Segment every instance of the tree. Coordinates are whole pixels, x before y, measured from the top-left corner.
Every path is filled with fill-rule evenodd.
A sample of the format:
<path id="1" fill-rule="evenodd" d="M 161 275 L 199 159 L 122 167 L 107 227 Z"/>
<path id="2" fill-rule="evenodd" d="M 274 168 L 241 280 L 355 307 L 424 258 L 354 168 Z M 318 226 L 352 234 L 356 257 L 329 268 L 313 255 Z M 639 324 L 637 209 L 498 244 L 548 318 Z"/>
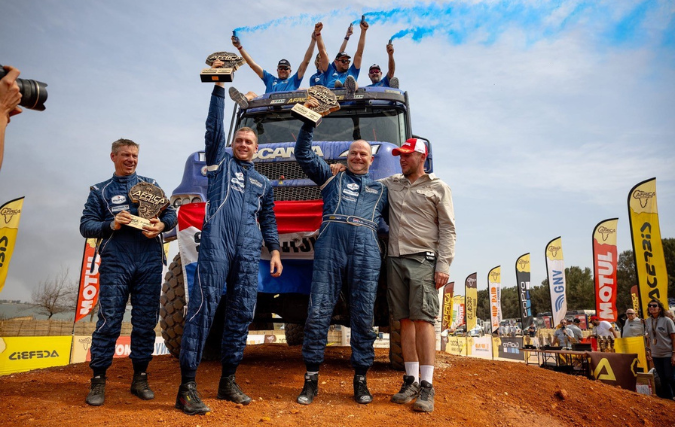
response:
<path id="1" fill-rule="evenodd" d="M 50 278 L 40 284 L 37 288 L 32 291 L 32 301 L 34 305 L 38 306 L 39 312 L 48 316 L 48 320 L 55 314 L 72 310 L 76 303 L 78 284 L 76 281 L 72 281 L 69 277 L 69 270 L 64 268 L 52 278 Z"/>

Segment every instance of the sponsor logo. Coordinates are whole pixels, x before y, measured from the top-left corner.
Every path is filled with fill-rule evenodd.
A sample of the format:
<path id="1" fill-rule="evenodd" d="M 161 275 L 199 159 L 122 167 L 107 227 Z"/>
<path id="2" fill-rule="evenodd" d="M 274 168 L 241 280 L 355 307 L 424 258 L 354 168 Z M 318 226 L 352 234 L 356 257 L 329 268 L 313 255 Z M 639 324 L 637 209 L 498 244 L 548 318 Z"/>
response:
<path id="1" fill-rule="evenodd" d="M 369 193 L 373 194 L 377 194 L 380 192 L 376 189 L 371 187 L 366 186 L 365 189 L 366 192 Z"/>
<path id="2" fill-rule="evenodd" d="M 497 271 L 492 271 L 490 274 L 490 278 L 491 278 L 493 282 L 499 282 L 500 280 L 500 273 Z"/>
<path id="3" fill-rule="evenodd" d="M 343 200 L 344 200 L 352 202 L 356 202 L 356 199 L 352 197 L 344 197 Z"/>
<path id="4" fill-rule="evenodd" d="M 294 103 L 303 102 L 307 100 L 307 98 L 305 97 L 294 97 L 296 98 L 292 98 L 288 99 L 288 103 Z"/>
<path id="5" fill-rule="evenodd" d="M 598 363 L 593 373 L 596 380 L 616 381 L 616 377 L 607 358 L 602 358 Z"/>
<path id="6" fill-rule="evenodd" d="M 88 351 L 91 346 L 92 340 L 92 338 L 90 337 L 86 337 L 84 338 L 78 339 L 78 342 L 81 344 L 84 351 Z"/>
<path id="7" fill-rule="evenodd" d="M 244 184 L 237 179 L 238 178 L 233 177 L 231 180 L 232 185 L 233 184 L 232 188 L 240 192 L 244 192 Z"/>
<path id="8" fill-rule="evenodd" d="M 287 101 L 284 99 L 275 99 L 270 102 L 270 105 L 279 104 L 283 104 Z"/>
<path id="9" fill-rule="evenodd" d="M 602 240 L 605 241 L 608 239 L 609 235 L 614 234 L 616 231 L 616 229 L 607 228 L 607 227 L 602 226 L 598 228 L 598 232 L 602 235 Z"/>
<path id="10" fill-rule="evenodd" d="M 244 179 L 243 173 L 241 172 L 236 172 L 235 174 L 236 178 L 240 181 L 243 181 Z"/>
<path id="11" fill-rule="evenodd" d="M 28 360 L 33 359 L 52 358 L 59 357 L 59 354 L 54 350 L 39 350 L 37 351 L 32 351 L 14 352 L 9 356 L 9 360 Z"/>
<path id="12" fill-rule="evenodd" d="M 653 253 L 651 239 L 651 225 L 649 222 L 645 222 L 640 228 L 642 240 L 641 245 L 644 252 L 644 257 L 645 263 L 641 265 L 644 265 L 647 276 L 647 283 L 650 289 L 648 293 L 650 299 L 660 299 L 660 292 L 657 287 L 658 281 L 656 275 L 656 267 L 650 263 Z"/>
<path id="13" fill-rule="evenodd" d="M 126 201 L 126 197 L 123 195 L 117 195 L 112 197 L 111 202 L 114 204 L 120 204 Z"/>
<path id="14" fill-rule="evenodd" d="M 21 213 L 20 209 L 17 210 L 6 207 L 1 210 L 0 211 L 0 215 L 4 216 L 5 223 L 9 223 L 12 219 L 14 215 L 17 215 Z"/>
<path id="15" fill-rule="evenodd" d="M 99 281 L 98 271 L 101 260 L 97 254 L 92 272 L 92 262 L 94 262 L 94 257 L 88 257 L 83 281 L 81 294 L 82 300 L 79 309 L 80 315 L 86 315 L 90 313 L 93 308 L 93 303 L 99 291 L 99 286 L 98 279 Z"/>
<path id="16" fill-rule="evenodd" d="M 553 287 L 552 287 L 554 295 L 558 295 L 555 298 L 555 311 L 558 312 L 561 310 L 563 305 L 565 301 L 565 287 L 564 276 L 563 271 L 553 270 L 553 276 L 552 283 Z"/>
<path id="17" fill-rule="evenodd" d="M 560 246 L 549 246 L 547 249 L 550 253 L 552 257 L 556 257 L 558 252 L 561 248 Z"/>
<path id="18" fill-rule="evenodd" d="M 530 287 L 530 281 L 520 281 L 519 284 L 519 288 L 521 308 L 522 312 L 527 316 L 531 316 L 531 308 L 529 292 L 528 291 Z"/>
<path id="19" fill-rule="evenodd" d="M 597 254 L 596 264 L 597 266 L 597 276 L 598 290 L 597 295 L 599 299 L 599 317 L 602 319 L 609 319 L 614 320 L 615 309 L 612 302 L 615 287 L 616 287 L 614 282 L 615 274 L 613 259 L 613 255 L 610 251 L 604 254 Z"/>
<path id="20" fill-rule="evenodd" d="M 466 286 L 469 287 L 473 288 L 477 287 L 477 279 L 472 277 L 471 277 L 466 279 Z"/>
<path id="21" fill-rule="evenodd" d="M 281 252 L 286 253 L 292 253 L 304 252 L 302 253 L 312 252 L 314 249 L 314 245 L 316 241 L 316 237 L 310 237 L 308 238 L 296 239 L 281 241 Z"/>
<path id="22" fill-rule="evenodd" d="M 359 189 L 359 185 L 355 183 L 350 183 L 346 185 L 349 190 L 351 190 L 355 191 Z"/>
<path id="23" fill-rule="evenodd" d="M 249 178 L 249 180 L 252 184 L 257 186 L 259 187 L 263 187 L 262 183 L 253 178 Z"/>
<path id="24" fill-rule="evenodd" d="M 524 259 L 519 259 L 518 262 L 518 266 L 520 270 L 525 270 L 525 269 L 529 264 L 530 263 L 528 260 Z"/>
<path id="25" fill-rule="evenodd" d="M 268 159 L 283 158 L 289 159 L 294 157 L 294 153 L 295 147 L 280 147 L 276 148 L 264 147 L 258 150 L 254 155 L 253 160 L 259 159 L 264 160 Z M 313 146 L 312 149 L 319 157 L 323 157 L 323 152 L 320 146 Z"/>
<path id="26" fill-rule="evenodd" d="M 348 196 L 358 197 L 359 194 L 357 192 L 351 191 L 347 189 L 344 189 L 343 192 L 343 194 L 350 195 Z"/>
<path id="27" fill-rule="evenodd" d="M 122 211 L 127 210 L 128 212 L 129 208 L 129 205 L 121 205 L 119 206 L 115 206 L 111 208 L 111 212 L 113 212 L 113 213 Z"/>
<path id="28" fill-rule="evenodd" d="M 168 200 L 160 195 L 154 195 L 153 193 L 139 190 L 130 193 L 132 200 L 144 201 L 150 203 L 154 205 L 160 205 L 167 202 Z"/>
<path id="29" fill-rule="evenodd" d="M 636 190 L 635 192 L 634 190 L 632 197 L 639 200 L 641 208 L 646 208 L 649 199 L 656 196 L 656 192 L 647 192 L 640 190 Z"/>

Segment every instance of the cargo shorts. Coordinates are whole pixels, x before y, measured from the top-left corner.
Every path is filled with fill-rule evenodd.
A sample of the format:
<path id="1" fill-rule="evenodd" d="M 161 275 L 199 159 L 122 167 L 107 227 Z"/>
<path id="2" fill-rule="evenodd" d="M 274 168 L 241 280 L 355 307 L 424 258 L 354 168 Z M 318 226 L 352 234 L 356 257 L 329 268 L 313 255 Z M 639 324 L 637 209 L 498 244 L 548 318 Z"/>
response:
<path id="1" fill-rule="evenodd" d="M 390 312 L 395 320 L 405 319 L 426 321 L 434 324 L 439 314 L 439 302 L 438 291 L 435 287 L 435 268 L 436 262 L 428 259 L 422 253 L 400 257 L 387 257 L 387 266 L 388 289 L 387 296 Z"/>

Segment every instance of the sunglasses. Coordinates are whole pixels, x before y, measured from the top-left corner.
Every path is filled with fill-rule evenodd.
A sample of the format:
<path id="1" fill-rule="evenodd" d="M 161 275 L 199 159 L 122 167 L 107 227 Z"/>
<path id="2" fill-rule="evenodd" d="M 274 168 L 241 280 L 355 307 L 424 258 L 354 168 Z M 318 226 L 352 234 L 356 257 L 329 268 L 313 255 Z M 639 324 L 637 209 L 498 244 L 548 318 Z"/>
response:
<path id="1" fill-rule="evenodd" d="M 372 69 L 374 70 L 370 70 L 369 73 L 372 74 L 377 74 L 381 72 L 379 69 Z"/>
<path id="2" fill-rule="evenodd" d="M 626 315 L 635 315 L 635 313 L 626 313 Z"/>
<path id="3" fill-rule="evenodd" d="M 290 67 L 278 67 L 278 70 L 286 71 L 290 70 Z"/>
<path id="4" fill-rule="evenodd" d="M 342 59 L 338 61 L 342 63 L 345 64 L 350 63 L 350 59 Z"/>
<path id="5" fill-rule="evenodd" d="M 658 305 L 656 304 L 648 304 L 648 307 L 651 308 L 658 308 Z"/>

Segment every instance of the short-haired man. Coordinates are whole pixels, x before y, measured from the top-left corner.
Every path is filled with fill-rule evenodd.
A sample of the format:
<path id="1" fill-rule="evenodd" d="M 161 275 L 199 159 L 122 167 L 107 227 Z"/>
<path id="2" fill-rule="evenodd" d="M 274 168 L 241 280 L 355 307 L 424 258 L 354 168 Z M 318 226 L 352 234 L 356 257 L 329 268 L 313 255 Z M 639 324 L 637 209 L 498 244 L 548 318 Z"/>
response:
<path id="1" fill-rule="evenodd" d="M 613 337 L 617 338 L 620 337 L 610 322 L 598 319 L 600 318 L 594 315 L 590 317 L 591 324 L 594 326 L 594 334 L 598 337 Z"/>
<path id="2" fill-rule="evenodd" d="M 4 148 L 5 130 L 10 121 L 10 117 L 17 114 L 20 114 L 22 110 L 18 106 L 22 97 L 16 81 L 21 72 L 15 68 L 8 66 L 3 67 L 7 73 L 0 81 L 0 168 L 2 167 L 4 152 Z"/>
<path id="3" fill-rule="evenodd" d="M 291 75 L 292 70 L 290 62 L 285 59 L 281 59 L 278 63 L 276 77 L 269 73 L 256 63 L 248 53 L 242 46 L 238 37 L 232 35 L 232 42 L 250 67 L 263 81 L 265 85 L 265 93 L 297 90 L 300 86 L 314 50 L 317 40 L 321 40 L 321 35 L 322 23 L 317 23 L 311 37 L 310 44 L 296 73 Z M 232 87 L 229 90 L 230 97 L 243 109 L 248 108 L 248 102 L 258 96 L 255 92 L 249 92 L 245 94 L 240 93 L 236 88 Z M 222 66 L 221 61 L 215 61 L 214 67 Z"/>
<path id="4" fill-rule="evenodd" d="M 642 319 L 637 317 L 634 309 L 630 308 L 626 310 L 627 321 L 624 324 L 622 331 L 622 338 L 633 337 L 644 337 L 645 333 L 645 328 Z"/>
<path id="5" fill-rule="evenodd" d="M 394 403 L 407 403 L 416 398 L 413 409 L 417 411 L 432 412 L 434 407 L 433 373 L 435 360 L 435 334 L 434 323 L 439 314 L 439 300 L 437 290 L 448 282 L 450 265 L 453 259 L 456 237 L 454 211 L 450 187 L 433 174 L 426 173 L 424 167 L 428 154 L 427 146 L 422 139 L 411 138 L 402 146 L 391 151 L 393 155 L 400 156 L 401 173 L 381 180 L 388 188 L 390 206 L 388 256 L 387 263 L 389 307 L 394 319 L 401 321 L 401 342 L 406 373 L 400 391 L 391 398 Z"/>
<path id="6" fill-rule="evenodd" d="M 574 340 L 575 344 L 576 343 L 580 342 L 583 338 L 583 333 L 580 327 L 579 328 L 580 323 L 580 319 L 576 318 L 575 317 L 571 325 L 568 325 L 568 328 L 572 331 Z"/>
<path id="7" fill-rule="evenodd" d="M 83 237 L 98 239 L 97 250 L 101 257 L 98 322 L 92 337 L 90 366 L 93 372 L 90 391 L 86 399 L 88 405 L 99 406 L 105 402 L 106 371 L 111 365 L 129 295 L 132 306 L 131 358 L 134 371 L 130 392 L 144 400 L 154 399 L 154 394 L 148 385 L 147 370 L 154 349 L 155 337 L 154 329 L 158 320 L 162 273 L 164 258 L 163 243 L 160 233 L 171 230 L 177 223 L 176 211 L 170 205 L 160 213 L 158 218 L 150 218 L 150 225 L 141 230 L 127 226 L 132 220 L 131 215 L 138 215 L 138 206 L 131 201 L 130 191 L 135 185 L 144 182 L 156 185 L 155 180 L 137 175 L 136 168 L 138 163 L 139 145 L 128 139 L 120 139 L 112 143 L 110 156 L 115 168 L 112 178 L 92 186 L 80 222 L 80 231 Z"/>
<path id="8" fill-rule="evenodd" d="M 387 44 L 386 49 L 389 57 L 388 62 L 388 73 L 383 77 L 380 66 L 376 64 L 370 65 L 368 77 L 370 78 L 372 84 L 368 85 L 368 87 L 386 87 L 399 88 L 399 83 L 398 78 L 394 77 L 395 70 L 394 49 L 392 44 Z"/>
<path id="9" fill-rule="evenodd" d="M 568 326 L 567 320 L 563 318 L 560 322 L 559 326 L 555 330 L 553 338 L 553 345 L 559 345 L 565 348 L 571 348 L 571 345 L 574 338 L 572 330 Z"/>
<path id="10" fill-rule="evenodd" d="M 361 66 L 367 31 L 369 26 L 367 22 L 361 20 L 360 25 L 361 31 L 356 53 L 355 52 L 353 64 L 350 67 L 351 56 L 341 50 L 336 56 L 334 61 L 330 63 L 324 77 L 323 85 L 329 88 L 341 88 L 344 86 L 347 91 L 352 94 L 356 91 L 357 87 L 356 81 L 358 78 Z"/>
<path id="11" fill-rule="evenodd" d="M 347 158 L 347 170 L 334 175 L 327 163 L 312 150 L 313 127 L 305 123 L 299 133 L 295 148 L 295 157 L 307 176 L 320 187 L 323 200 L 323 219 L 316 243 L 308 315 L 305 324 L 302 354 L 306 367 L 304 387 L 297 399 L 297 403 L 309 405 L 318 392 L 318 375 L 320 366 L 323 362 L 328 330 L 332 314 L 343 285 L 347 284 L 350 311 L 351 343 L 352 351 L 351 364 L 355 371 L 353 382 L 354 398 L 358 403 L 365 404 L 372 402 L 372 396 L 367 388 L 366 375 L 374 359 L 374 343 L 376 336 L 373 330 L 374 308 L 381 262 L 381 257 L 377 234 L 380 219 L 387 206 L 387 191 L 384 185 L 371 179 L 368 173 L 373 160 L 371 145 L 363 140 L 354 141 L 349 148 Z"/>
<path id="12" fill-rule="evenodd" d="M 243 357 L 249 325 L 253 319 L 257 296 L 259 261 L 263 242 L 271 253 L 270 274 L 278 278 L 282 271 L 276 221 L 273 209 L 274 205 L 273 189 L 268 179 L 255 170 L 252 159 L 258 147 L 256 134 L 249 128 L 241 128 L 235 133 L 231 155 L 226 150 L 224 125 L 224 84 L 216 83 L 212 93 L 206 125 L 205 148 L 208 183 L 206 211 L 202 231 L 194 286 L 191 290 L 180 352 L 181 380 L 175 406 L 190 415 L 207 413 L 211 409 L 201 401 L 195 382 L 197 368 L 200 364 L 205 343 L 217 308 L 224 292 L 225 316 L 221 352 L 222 371 L 217 398 L 247 405 L 252 399 L 244 394 L 235 381 L 236 370 Z"/>
<path id="13" fill-rule="evenodd" d="M 328 55 L 325 45 L 320 37 L 316 37 L 318 52 L 315 59 L 315 65 L 317 72 L 309 78 L 309 86 L 324 85 L 324 77 L 329 64 Z M 353 33 L 353 25 L 350 25 L 347 31 L 343 41 L 339 49 L 339 53 L 345 51 L 350 37 Z"/>

